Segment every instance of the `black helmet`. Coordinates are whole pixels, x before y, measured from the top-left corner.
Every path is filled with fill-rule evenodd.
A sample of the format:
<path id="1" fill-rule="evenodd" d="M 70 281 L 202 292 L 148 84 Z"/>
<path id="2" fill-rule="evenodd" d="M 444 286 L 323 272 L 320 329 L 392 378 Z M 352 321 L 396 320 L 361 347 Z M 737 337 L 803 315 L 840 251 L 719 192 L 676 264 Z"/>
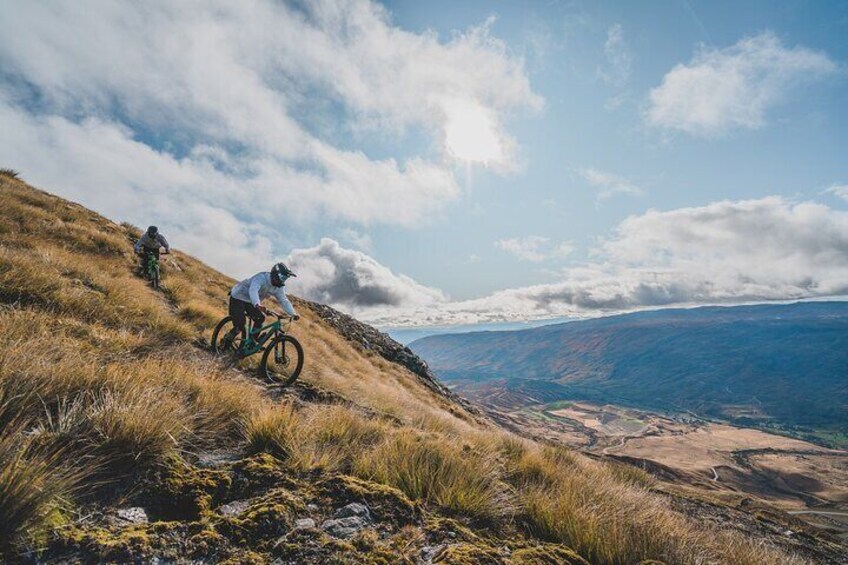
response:
<path id="1" fill-rule="evenodd" d="M 147 231 L 147 235 L 152 238 L 153 237 L 155 237 L 158 233 L 158 227 L 152 225 L 148 227 Z"/>
<path id="2" fill-rule="evenodd" d="M 273 285 L 279 287 L 284 285 L 286 279 L 290 277 L 297 277 L 284 263 L 280 262 L 271 267 L 271 281 Z"/>

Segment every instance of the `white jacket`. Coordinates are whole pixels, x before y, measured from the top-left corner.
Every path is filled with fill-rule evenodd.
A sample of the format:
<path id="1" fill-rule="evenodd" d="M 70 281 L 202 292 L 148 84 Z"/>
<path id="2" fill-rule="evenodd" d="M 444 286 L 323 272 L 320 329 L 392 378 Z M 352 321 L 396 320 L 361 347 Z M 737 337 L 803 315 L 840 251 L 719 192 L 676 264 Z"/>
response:
<path id="1" fill-rule="evenodd" d="M 296 315 L 293 305 L 287 297 L 285 292 L 284 287 L 276 287 L 271 284 L 271 276 L 269 272 L 260 272 L 249 278 L 241 281 L 232 288 L 231 294 L 234 298 L 250 303 L 255 306 L 261 305 L 261 300 L 270 296 L 274 296 L 288 315 L 292 316 Z"/>

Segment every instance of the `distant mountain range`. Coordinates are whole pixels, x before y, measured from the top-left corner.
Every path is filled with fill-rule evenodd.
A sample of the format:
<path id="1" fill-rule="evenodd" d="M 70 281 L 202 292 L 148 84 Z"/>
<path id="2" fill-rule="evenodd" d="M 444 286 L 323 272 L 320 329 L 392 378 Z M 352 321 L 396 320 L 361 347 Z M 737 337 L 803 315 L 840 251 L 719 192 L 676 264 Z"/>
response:
<path id="1" fill-rule="evenodd" d="M 553 399 L 576 399 L 604 403 L 616 403 L 646 409 L 685 411 L 747 424 L 802 426 L 848 434 L 848 302 L 810 302 L 789 304 L 661 310 L 564 323 L 520 331 L 485 332 L 432 336 L 415 341 L 409 346 L 425 359 L 444 382 L 479 402 L 495 404 L 549 402 Z"/>
<path id="2" fill-rule="evenodd" d="M 550 319 L 509 322 L 497 322 L 474 324 L 466 324 L 408 327 L 394 327 L 388 326 L 379 328 L 393 339 L 403 344 L 408 344 L 419 339 L 433 335 L 439 335 L 485 331 L 509 331 L 522 330 L 565 322 L 568 318 Z"/>

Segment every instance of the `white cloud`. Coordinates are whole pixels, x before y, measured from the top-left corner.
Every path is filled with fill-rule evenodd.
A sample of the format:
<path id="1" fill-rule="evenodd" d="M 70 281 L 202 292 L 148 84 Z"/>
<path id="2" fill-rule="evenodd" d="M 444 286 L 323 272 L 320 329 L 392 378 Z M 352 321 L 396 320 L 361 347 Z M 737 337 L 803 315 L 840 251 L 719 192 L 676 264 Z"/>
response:
<path id="1" fill-rule="evenodd" d="M 630 50 L 624 37 L 624 31 L 621 24 L 616 23 L 609 28 L 607 34 L 607 38 L 604 45 L 604 52 L 606 60 L 606 66 L 597 68 L 597 75 L 605 82 L 614 86 L 620 87 L 624 85 L 630 77 L 632 70 L 632 56 Z"/>
<path id="2" fill-rule="evenodd" d="M 428 308 L 373 312 L 370 320 L 383 325 L 415 325 L 523 320 L 570 315 L 587 315 L 663 306 L 792 300 L 848 294 L 848 214 L 814 202 L 791 202 L 777 196 L 756 200 L 718 202 L 704 206 L 665 211 L 651 211 L 627 219 L 596 249 L 591 262 L 563 271 L 561 282 L 504 290 L 478 299 L 434 304 Z"/>
<path id="3" fill-rule="evenodd" d="M 767 111 L 784 97 L 786 91 L 794 85 L 836 71 L 836 65 L 826 54 L 801 47 L 787 48 L 773 33 L 765 32 L 756 36 L 743 39 L 731 47 L 720 49 L 702 47 L 690 63 L 677 65 L 665 75 L 661 85 L 650 91 L 650 102 L 645 117 L 650 124 L 699 136 L 716 136 L 734 129 L 748 129 L 759 128 L 765 124 Z"/>
<path id="4" fill-rule="evenodd" d="M 576 171 L 582 178 L 598 189 L 597 198 L 598 202 L 606 200 L 617 194 L 622 194 L 634 196 L 641 196 L 645 193 L 641 188 L 625 178 L 608 172 L 592 168 L 581 168 Z"/>
<path id="5" fill-rule="evenodd" d="M 0 34 L 0 124 L 0 161 L 25 173 L 26 178 L 114 217 L 144 224 L 150 216 L 180 238 L 180 246 L 231 272 L 241 273 L 267 261 L 283 240 L 305 224 L 333 219 L 363 225 L 382 223 L 410 226 L 437 219 L 440 211 L 461 193 L 445 153 L 369 157 L 356 144 L 390 130 L 399 136 L 423 133 L 442 141 L 449 126 L 448 100 L 461 100 L 483 109 L 503 149 L 501 168 L 509 169 L 511 139 L 502 127 L 502 115 L 518 108 L 540 108 L 543 100 L 532 92 L 521 60 L 490 34 L 488 23 L 442 42 L 433 32 L 411 33 L 394 26 L 385 8 L 365 0 L 323 0 L 305 3 L 246 0 L 242 2 L 175 3 L 163 0 L 141 3 L 88 2 L 0 3 L 0 18 L 28 32 Z"/>
<path id="6" fill-rule="evenodd" d="M 573 252 L 573 245 L 569 242 L 562 242 L 558 243 L 552 242 L 550 238 L 533 235 L 520 237 L 504 239 L 495 242 L 496 247 L 513 255 L 522 260 L 534 262 L 540 262 L 548 259 L 565 257 Z"/>
<path id="7" fill-rule="evenodd" d="M 348 241 L 354 248 L 367 253 L 373 253 L 373 241 L 371 237 L 368 233 L 361 232 L 351 228 L 346 228 L 341 231 L 343 238 Z"/>
<path id="8" fill-rule="evenodd" d="M 848 184 L 833 184 L 824 192 L 831 194 L 840 198 L 844 200 L 848 201 Z"/>
<path id="9" fill-rule="evenodd" d="M 397 274 L 362 252 L 343 248 L 334 240 L 324 237 L 318 246 L 294 250 L 285 261 L 297 275 L 291 284 L 293 291 L 300 296 L 341 308 L 354 314 L 365 313 L 383 308 L 415 308 L 431 306 L 446 301 L 445 295 L 439 290 L 421 285 L 405 275 Z"/>
<path id="10" fill-rule="evenodd" d="M 704 206 L 662 211 L 653 210 L 627 218 L 594 250 L 589 261 L 560 271 L 560 282 L 501 290 L 473 300 L 451 301 L 442 291 L 419 283 L 405 275 L 395 273 L 365 253 L 341 247 L 335 240 L 325 238 L 315 247 L 296 250 L 286 259 L 298 275 L 291 283 L 293 293 L 341 308 L 371 323 L 386 326 L 458 324 L 592 315 L 653 307 L 791 300 L 848 295 L 848 213 L 813 202 L 792 202 L 777 196 L 755 200 L 723 201 Z M 543 255 L 571 252 L 568 243 L 562 250 L 548 239 L 532 236 L 516 239 L 522 252 Z"/>

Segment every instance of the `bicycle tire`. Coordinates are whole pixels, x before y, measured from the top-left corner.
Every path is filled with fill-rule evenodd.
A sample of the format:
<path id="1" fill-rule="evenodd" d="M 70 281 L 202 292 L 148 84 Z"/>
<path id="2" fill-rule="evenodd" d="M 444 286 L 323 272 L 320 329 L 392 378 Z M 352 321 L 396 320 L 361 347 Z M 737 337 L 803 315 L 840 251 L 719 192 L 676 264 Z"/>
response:
<path id="1" fill-rule="evenodd" d="M 296 381 L 302 370 L 304 362 L 304 355 L 302 346 L 295 338 L 289 335 L 280 335 L 268 344 L 263 353 L 259 366 L 259 373 L 261 377 L 267 381 L 284 386 L 289 386 Z M 269 370 L 269 362 L 272 352 L 276 352 L 277 345 L 283 348 L 283 354 L 285 357 L 285 347 L 289 343 L 298 357 L 288 374 L 283 371 L 282 376 L 274 370 Z M 290 361 L 283 366 L 289 365 Z"/>
<path id="2" fill-rule="evenodd" d="M 228 325 L 232 326 L 232 318 L 228 315 L 218 323 L 213 333 L 210 345 L 211 349 L 215 354 L 220 355 L 228 353 L 235 353 L 240 345 L 241 336 L 237 335 L 229 345 L 224 344 L 222 340 L 222 333 L 223 331 L 225 336 L 229 331 L 224 332 L 224 330 Z"/>

